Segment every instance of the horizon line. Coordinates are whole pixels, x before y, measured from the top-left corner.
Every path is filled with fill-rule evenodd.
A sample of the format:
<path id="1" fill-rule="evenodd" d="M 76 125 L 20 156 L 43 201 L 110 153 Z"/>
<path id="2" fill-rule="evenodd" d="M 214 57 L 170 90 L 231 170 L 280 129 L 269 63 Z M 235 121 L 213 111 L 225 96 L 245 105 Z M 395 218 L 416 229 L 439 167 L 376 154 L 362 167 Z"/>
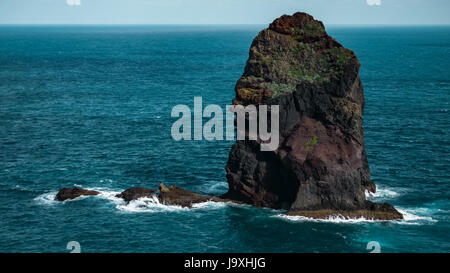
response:
<path id="1" fill-rule="evenodd" d="M 268 25 L 271 23 L 250 23 L 252 24 L 244 23 L 241 24 L 237 23 L 0 23 L 0 26 L 255 26 Z M 360 23 L 356 24 L 344 23 L 332 23 L 328 24 L 325 24 L 325 26 L 450 26 L 450 23 L 446 24 L 434 24 L 430 23 L 420 24 L 389 24 L 385 23 L 379 24 L 368 24 Z"/>

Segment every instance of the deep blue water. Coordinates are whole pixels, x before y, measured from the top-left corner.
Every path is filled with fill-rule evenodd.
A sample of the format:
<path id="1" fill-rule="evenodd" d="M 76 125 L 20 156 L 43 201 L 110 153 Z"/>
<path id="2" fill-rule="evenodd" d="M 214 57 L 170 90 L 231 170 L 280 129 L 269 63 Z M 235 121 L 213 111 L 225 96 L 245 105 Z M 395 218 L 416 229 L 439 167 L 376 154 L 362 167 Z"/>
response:
<path id="1" fill-rule="evenodd" d="M 193 105 L 193 96 L 202 96 L 204 104 L 228 105 L 234 96 L 234 84 L 242 73 L 252 39 L 264 26 L 1 26 L 0 31 L 0 252 L 68 252 L 65 245 L 70 241 L 79 241 L 82 252 L 365 252 L 368 241 L 379 241 L 382 252 L 449 252 L 450 166 L 450 27 L 329 27 L 328 32 L 345 45 L 355 51 L 361 63 L 361 77 L 365 88 L 366 104 L 364 120 L 367 151 L 373 179 L 380 189 L 374 200 L 390 202 L 406 214 L 405 220 L 390 222 L 350 221 L 312 221 L 307 219 L 282 217 L 280 211 L 224 204 L 206 204 L 193 209 L 183 209 L 142 201 L 126 205 L 114 197 L 115 193 L 133 186 L 157 187 L 159 183 L 179 186 L 199 192 L 217 194 L 226 192 L 225 166 L 232 141 L 173 141 L 170 135 L 170 128 L 175 119 L 170 117 L 172 107 L 178 104 Z M 74 185 L 101 190 L 102 195 L 61 203 L 52 202 L 57 189 Z"/>

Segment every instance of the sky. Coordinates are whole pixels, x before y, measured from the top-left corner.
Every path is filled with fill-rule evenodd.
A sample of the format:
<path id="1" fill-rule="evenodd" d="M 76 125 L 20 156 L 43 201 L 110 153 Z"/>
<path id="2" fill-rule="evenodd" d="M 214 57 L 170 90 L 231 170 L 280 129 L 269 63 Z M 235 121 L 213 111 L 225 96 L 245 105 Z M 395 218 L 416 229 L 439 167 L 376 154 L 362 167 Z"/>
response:
<path id="1" fill-rule="evenodd" d="M 450 0 L 0 0 L 0 24 L 267 24 L 283 14 L 292 14 L 299 10 L 309 13 L 326 24 L 331 24 L 416 25 L 450 25 Z"/>

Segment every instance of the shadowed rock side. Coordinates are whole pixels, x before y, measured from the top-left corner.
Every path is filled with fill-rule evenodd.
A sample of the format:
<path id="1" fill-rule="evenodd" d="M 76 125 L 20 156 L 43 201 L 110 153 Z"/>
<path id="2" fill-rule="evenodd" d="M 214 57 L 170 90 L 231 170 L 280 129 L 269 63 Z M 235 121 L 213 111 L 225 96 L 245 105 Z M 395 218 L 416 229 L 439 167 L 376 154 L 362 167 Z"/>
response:
<path id="1" fill-rule="evenodd" d="M 235 89 L 236 95 L 232 103 L 245 105 L 254 104 L 280 105 L 280 145 L 275 152 L 261 152 L 259 141 L 238 141 L 232 146 L 226 168 L 229 191 L 223 197 L 240 201 L 258 206 L 287 209 L 289 215 L 302 215 L 315 218 L 325 218 L 331 215 L 340 214 L 345 217 L 366 217 L 370 219 L 401 219 L 402 215 L 389 204 L 375 204 L 365 199 L 365 190 L 375 192 L 376 188 L 370 177 L 370 172 L 365 150 L 362 120 L 364 105 L 363 87 L 358 74 L 360 64 L 354 52 L 345 48 L 326 33 L 324 25 L 306 13 L 297 13 L 292 16 L 285 15 L 277 19 L 266 29 L 260 32 L 251 45 L 249 56 L 243 75 L 238 81 Z"/>

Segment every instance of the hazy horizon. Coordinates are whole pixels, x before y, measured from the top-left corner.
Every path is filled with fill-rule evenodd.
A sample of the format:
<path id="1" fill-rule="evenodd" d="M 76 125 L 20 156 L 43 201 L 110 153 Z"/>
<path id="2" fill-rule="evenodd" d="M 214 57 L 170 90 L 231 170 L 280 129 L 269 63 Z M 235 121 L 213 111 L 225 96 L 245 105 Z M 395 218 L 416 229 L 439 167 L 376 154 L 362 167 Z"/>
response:
<path id="1" fill-rule="evenodd" d="M 342 0 L 338 1 L 322 0 L 305 0 L 301 1 L 291 0 L 144 0 L 37 0 L 30 1 L 23 0 L 1 0 L 0 5 L 0 25 L 266 25 L 283 14 L 292 14 L 298 11 L 306 12 L 330 26 L 337 25 L 366 25 L 370 26 L 413 25 L 450 25 L 450 18 L 447 13 L 450 9 L 450 1 L 446 0 Z"/>
<path id="2" fill-rule="evenodd" d="M 138 23 L 0 23 L 0 26 L 265 26 L 271 23 L 271 22 L 267 23 L 243 23 L 239 24 L 227 23 L 142 23 L 136 24 Z M 431 27 L 435 26 L 450 27 L 450 23 L 445 24 L 325 24 L 325 26 L 332 27 L 357 27 L 359 26 L 376 27 Z"/>

